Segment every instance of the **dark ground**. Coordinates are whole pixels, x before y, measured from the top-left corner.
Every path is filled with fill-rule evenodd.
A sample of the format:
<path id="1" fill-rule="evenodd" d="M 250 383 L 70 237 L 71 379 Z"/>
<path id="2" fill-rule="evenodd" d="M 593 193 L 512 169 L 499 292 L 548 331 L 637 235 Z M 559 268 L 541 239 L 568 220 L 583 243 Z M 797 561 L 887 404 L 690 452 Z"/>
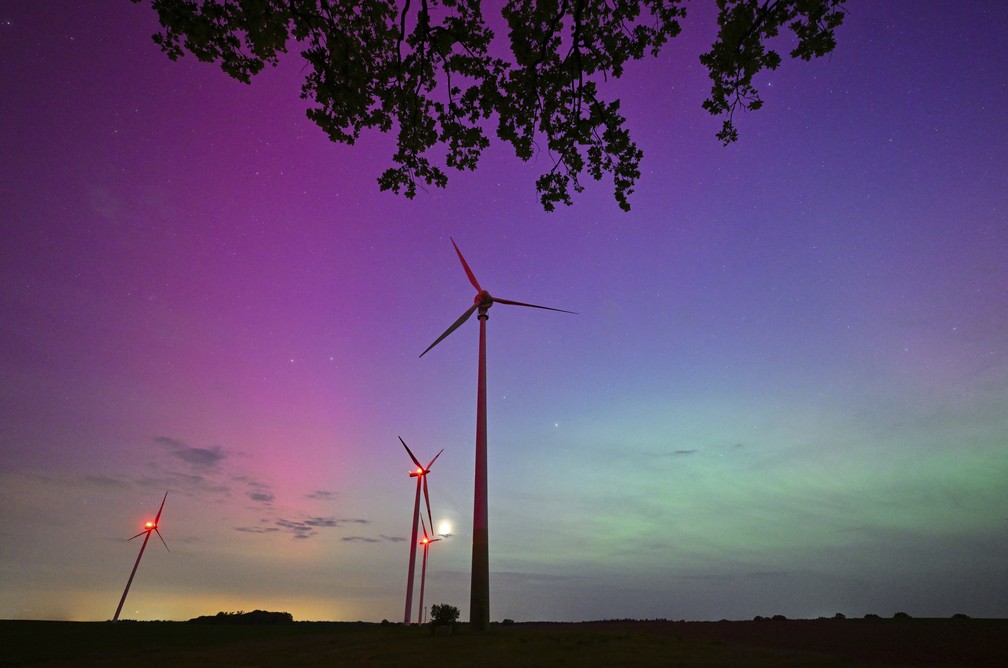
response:
<path id="1" fill-rule="evenodd" d="M 1008 667 L 1008 620 L 938 619 L 846 620 L 777 620 L 721 622 L 644 622 L 530 623 L 495 625 L 485 634 L 470 634 L 463 624 L 452 635 L 434 635 L 429 627 L 351 623 L 322 623 L 302 622 L 274 625 L 200 625 L 177 622 L 78 622 L 0 621 L 0 666 L 392 666 L 425 663 L 437 666 L 948 666 Z"/>

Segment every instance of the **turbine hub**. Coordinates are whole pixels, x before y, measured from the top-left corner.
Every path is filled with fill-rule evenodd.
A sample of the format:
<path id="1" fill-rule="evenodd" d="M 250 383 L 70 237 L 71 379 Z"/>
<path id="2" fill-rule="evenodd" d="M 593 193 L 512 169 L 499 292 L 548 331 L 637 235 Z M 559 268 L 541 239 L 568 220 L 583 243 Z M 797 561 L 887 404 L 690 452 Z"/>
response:
<path id="1" fill-rule="evenodd" d="M 493 299 L 489 292 L 485 290 L 480 290 L 474 298 L 474 303 L 483 310 L 488 309 L 493 303 Z"/>

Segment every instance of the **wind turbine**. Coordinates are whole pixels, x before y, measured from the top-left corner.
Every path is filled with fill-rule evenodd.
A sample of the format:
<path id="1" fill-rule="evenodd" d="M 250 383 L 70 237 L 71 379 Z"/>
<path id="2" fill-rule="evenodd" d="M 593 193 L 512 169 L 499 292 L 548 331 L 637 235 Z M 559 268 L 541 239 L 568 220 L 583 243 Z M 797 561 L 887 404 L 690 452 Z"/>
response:
<path id="1" fill-rule="evenodd" d="M 428 553 L 428 549 L 431 543 L 440 541 L 440 538 L 430 538 L 427 532 L 426 527 L 421 516 L 421 525 L 423 529 L 423 538 L 419 541 L 423 548 L 422 573 L 421 578 L 420 597 L 418 607 L 418 618 L 421 624 L 424 622 L 423 617 L 423 606 L 425 586 L 425 579 Z"/>
<path id="2" fill-rule="evenodd" d="M 486 630 L 489 625 L 489 566 L 488 543 L 486 394 L 486 345 L 485 326 L 488 316 L 487 311 L 493 304 L 497 303 L 570 313 L 576 312 L 493 297 L 481 287 L 453 239 L 451 241 L 467 277 L 477 292 L 472 305 L 439 337 L 420 354 L 420 358 L 463 324 L 477 311 L 480 323 L 476 434 L 474 503 L 472 568 L 471 577 L 470 625 L 473 630 Z"/>
<path id="3" fill-rule="evenodd" d="M 420 495 L 422 486 L 427 507 L 429 521 L 431 514 L 427 488 L 426 475 L 430 472 L 430 468 L 443 451 L 443 449 L 424 467 L 420 463 L 400 436 L 399 439 L 417 468 L 409 473 L 409 477 L 417 477 L 417 485 L 413 517 L 410 555 L 408 571 L 408 578 L 404 617 L 404 624 L 409 625 L 411 621 L 410 617 L 412 602 L 412 596 L 414 588 L 415 560 L 416 554 L 418 527 L 420 516 Z"/>
<path id="4" fill-rule="evenodd" d="M 133 540 L 141 535 L 145 535 L 145 537 L 121 598 L 112 621 L 114 622 L 118 621 L 119 616 L 141 559 L 150 536 L 152 532 L 156 533 L 161 540 L 167 550 L 167 546 L 162 537 L 158 529 L 158 524 L 165 502 L 167 495 L 167 490 L 155 519 L 152 521 L 147 521 L 144 526 L 144 530 L 127 540 Z"/>

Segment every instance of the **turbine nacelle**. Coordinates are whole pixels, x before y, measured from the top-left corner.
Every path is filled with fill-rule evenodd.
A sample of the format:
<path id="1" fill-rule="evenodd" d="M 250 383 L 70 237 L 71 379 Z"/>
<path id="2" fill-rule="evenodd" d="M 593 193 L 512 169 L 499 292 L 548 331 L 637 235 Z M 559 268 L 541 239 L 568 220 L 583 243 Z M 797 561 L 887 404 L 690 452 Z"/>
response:
<path id="1" fill-rule="evenodd" d="M 491 307 L 494 301 L 493 298 L 487 290 L 480 290 L 474 298 L 474 304 L 481 310 L 485 310 Z"/>

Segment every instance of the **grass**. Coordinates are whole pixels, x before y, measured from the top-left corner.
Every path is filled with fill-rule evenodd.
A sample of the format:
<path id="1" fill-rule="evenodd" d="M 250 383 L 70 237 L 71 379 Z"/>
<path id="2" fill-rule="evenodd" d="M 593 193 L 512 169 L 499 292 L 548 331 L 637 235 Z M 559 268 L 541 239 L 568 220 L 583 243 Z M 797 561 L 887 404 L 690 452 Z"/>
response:
<path id="1" fill-rule="evenodd" d="M 433 635 L 429 627 L 358 623 L 302 622 L 274 625 L 201 625 L 178 622 L 84 622 L 0 621 L 0 666 L 65 665 L 136 666 L 399 666 L 422 662 L 440 666 L 750 666 L 758 667 L 900 665 L 997 665 L 1005 656 L 996 638 L 1008 636 L 1008 623 L 1003 620 L 927 620 L 866 622 L 861 620 L 814 622 L 806 621 L 781 622 L 520 624 L 496 625 L 483 634 L 469 633 L 463 625 L 452 635 Z M 965 655 L 944 643 L 947 657 L 926 650 L 916 636 L 934 637 L 939 643 L 946 627 L 951 637 L 973 638 Z M 920 650 L 917 655 L 888 651 L 901 648 L 899 637 L 905 637 L 907 646 Z"/>

